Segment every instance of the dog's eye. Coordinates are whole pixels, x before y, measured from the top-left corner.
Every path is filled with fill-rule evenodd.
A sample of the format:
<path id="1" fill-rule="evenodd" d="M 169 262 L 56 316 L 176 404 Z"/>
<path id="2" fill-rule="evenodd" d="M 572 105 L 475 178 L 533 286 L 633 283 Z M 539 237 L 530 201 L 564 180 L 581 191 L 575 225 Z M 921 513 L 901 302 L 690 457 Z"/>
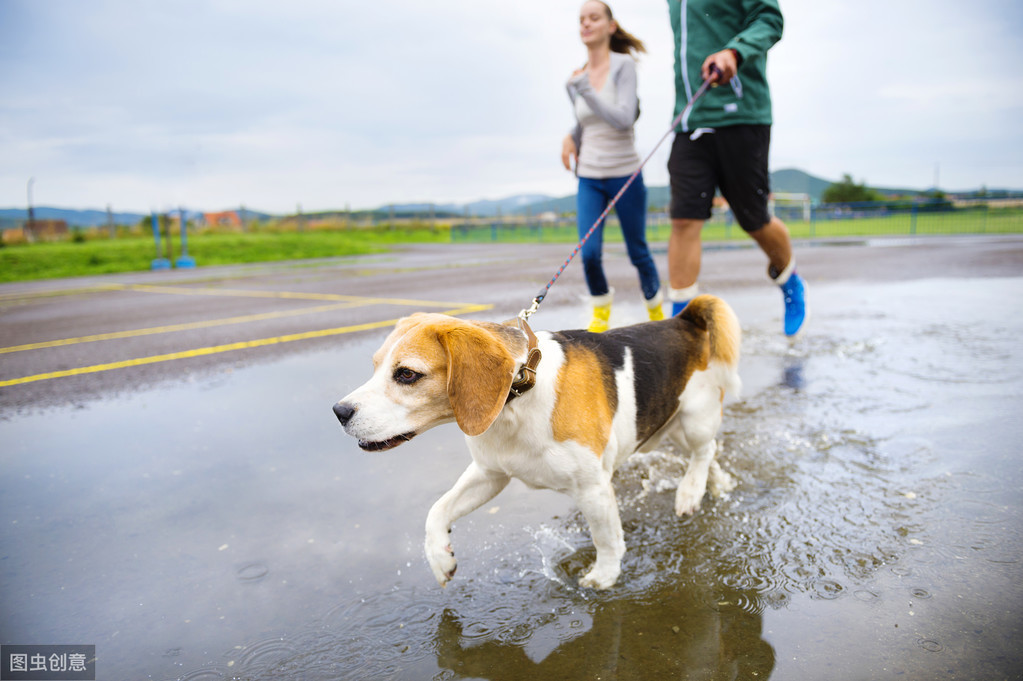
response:
<path id="1" fill-rule="evenodd" d="M 408 385 L 412 384 L 419 380 L 424 375 L 406 367 L 400 367 L 395 370 L 393 377 L 396 382 Z"/>

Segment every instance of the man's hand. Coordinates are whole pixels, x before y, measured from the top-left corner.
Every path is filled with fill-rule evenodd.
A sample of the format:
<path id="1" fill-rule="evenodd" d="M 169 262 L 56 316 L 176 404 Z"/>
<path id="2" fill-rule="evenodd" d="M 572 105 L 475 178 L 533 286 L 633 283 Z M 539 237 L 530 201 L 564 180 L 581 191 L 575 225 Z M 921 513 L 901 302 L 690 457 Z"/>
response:
<path id="1" fill-rule="evenodd" d="M 714 85 L 724 84 L 728 82 L 736 75 L 738 64 L 735 52 L 730 49 L 726 49 L 708 56 L 702 66 L 701 75 L 704 80 L 710 79 Z M 715 71 L 712 67 L 717 67 Z"/>

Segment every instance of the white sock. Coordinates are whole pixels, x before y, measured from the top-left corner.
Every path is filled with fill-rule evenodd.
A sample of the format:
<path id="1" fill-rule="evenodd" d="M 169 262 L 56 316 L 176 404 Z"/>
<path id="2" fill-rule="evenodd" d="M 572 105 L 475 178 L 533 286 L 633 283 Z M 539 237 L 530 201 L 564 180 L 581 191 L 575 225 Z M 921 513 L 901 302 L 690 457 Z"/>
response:
<path id="1" fill-rule="evenodd" d="M 596 296 L 591 296 L 591 302 L 594 307 L 600 307 L 609 305 L 612 303 L 615 290 L 612 286 L 607 294 Z"/>
<path id="2" fill-rule="evenodd" d="M 786 267 L 775 277 L 771 280 L 777 285 L 782 286 L 786 284 L 792 274 L 795 270 L 795 259 L 793 256 Z"/>
<path id="3" fill-rule="evenodd" d="M 699 284 L 695 282 L 692 286 L 681 289 L 669 288 L 669 292 L 668 296 L 670 301 L 675 302 L 686 302 L 696 297 L 699 293 Z"/>

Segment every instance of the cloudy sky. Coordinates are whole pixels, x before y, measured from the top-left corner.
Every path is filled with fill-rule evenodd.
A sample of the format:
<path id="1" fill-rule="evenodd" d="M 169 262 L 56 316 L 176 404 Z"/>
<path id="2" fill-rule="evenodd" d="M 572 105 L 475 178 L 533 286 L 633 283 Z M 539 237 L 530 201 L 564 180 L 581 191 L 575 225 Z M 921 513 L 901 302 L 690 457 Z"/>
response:
<path id="1" fill-rule="evenodd" d="M 277 213 L 426 201 L 459 203 L 524 193 L 571 195 L 576 181 L 559 165 L 560 140 L 573 122 L 563 82 L 586 58 L 577 36 L 579 0 L 434 0 L 430 2 L 341 0 L 0 0 L 0 207 L 24 206 L 30 177 L 36 205 L 140 211 L 178 206 L 210 211 L 237 206 Z M 799 168 L 829 180 L 846 173 L 875 186 L 970 188 L 1023 187 L 1023 3 L 1018 0 L 780 0 L 786 18 L 785 37 L 770 53 L 769 70 L 775 102 L 771 168 Z M 665 0 L 611 0 L 618 20 L 650 48 L 638 67 L 642 115 L 637 125 L 637 147 L 645 157 L 670 125 L 673 104 L 672 41 Z M 648 185 L 666 184 L 666 143 L 644 171 Z"/>

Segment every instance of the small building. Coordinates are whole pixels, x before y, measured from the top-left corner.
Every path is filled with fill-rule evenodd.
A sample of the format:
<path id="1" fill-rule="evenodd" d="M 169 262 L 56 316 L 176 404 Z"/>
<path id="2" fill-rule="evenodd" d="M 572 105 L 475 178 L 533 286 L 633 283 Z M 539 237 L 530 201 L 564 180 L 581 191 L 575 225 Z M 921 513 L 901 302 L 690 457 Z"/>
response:
<path id="1" fill-rule="evenodd" d="M 64 220 L 41 220 L 35 219 L 30 224 L 27 220 L 23 226 L 25 237 L 29 242 L 40 241 L 54 241 L 62 239 L 67 236 L 69 231 L 67 222 Z"/>
<path id="2" fill-rule="evenodd" d="M 243 223 L 238 211 L 224 211 L 222 212 L 204 213 L 203 216 L 206 225 L 210 227 L 220 227 L 243 228 Z"/>

